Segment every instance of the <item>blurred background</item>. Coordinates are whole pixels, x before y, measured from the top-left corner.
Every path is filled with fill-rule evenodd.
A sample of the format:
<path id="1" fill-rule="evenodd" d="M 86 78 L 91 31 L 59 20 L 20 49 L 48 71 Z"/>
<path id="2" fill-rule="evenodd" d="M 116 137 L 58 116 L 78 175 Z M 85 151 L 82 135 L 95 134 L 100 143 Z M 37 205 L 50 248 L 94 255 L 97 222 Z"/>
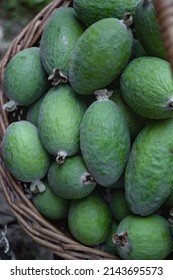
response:
<path id="1" fill-rule="evenodd" d="M 17 222 L 13 214 L 10 210 L 5 200 L 1 187 L 0 188 L 0 260 L 5 259 L 15 259 L 19 260 L 26 259 L 36 260 L 49 259 L 55 259 L 52 253 L 48 251 L 43 247 L 36 243 L 25 233 L 21 227 Z M 12 41 L 35 15 L 46 5 L 52 1 L 50 0 L 0 0 L 0 61 L 10 45 Z"/>
<path id="2" fill-rule="evenodd" d="M 0 59 L 1 59 L 8 48 L 11 42 L 19 33 L 28 22 L 45 6 L 51 2 L 51 0 L 0 0 Z"/>

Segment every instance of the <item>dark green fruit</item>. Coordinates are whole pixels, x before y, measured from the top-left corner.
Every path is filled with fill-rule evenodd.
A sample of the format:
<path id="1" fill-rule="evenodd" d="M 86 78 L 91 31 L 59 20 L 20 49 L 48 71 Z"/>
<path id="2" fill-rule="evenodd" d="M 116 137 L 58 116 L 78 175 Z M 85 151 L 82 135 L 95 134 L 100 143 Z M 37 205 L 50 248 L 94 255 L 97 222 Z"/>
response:
<path id="1" fill-rule="evenodd" d="M 105 201 L 98 193 L 94 192 L 86 197 L 77 200 L 73 200 L 70 205 L 69 209 L 68 218 L 68 223 L 70 231 L 74 238 L 78 241 L 84 244 L 89 246 L 93 246 L 105 241 L 109 234 L 111 228 L 112 220 L 110 211 L 108 206 Z"/>
<path id="2" fill-rule="evenodd" d="M 50 156 L 47 152 L 43 147 L 40 141 L 38 131 L 36 127 L 32 124 L 26 121 L 17 121 L 19 122 L 14 122 L 9 125 L 4 135 L 2 145 L 3 156 L 6 166 L 11 174 L 17 179 L 24 182 L 33 182 L 38 180 L 44 177 L 49 167 L 50 163 Z"/>
<path id="3" fill-rule="evenodd" d="M 128 204 L 125 198 L 125 193 L 123 189 L 115 189 L 111 195 L 110 201 L 109 203 L 111 211 L 113 216 L 117 221 L 121 221 L 126 216 L 131 214 L 131 212 L 129 208 Z"/>
<path id="4" fill-rule="evenodd" d="M 137 36 L 142 45 L 145 50 L 149 55 L 159 57 L 165 59 L 166 55 L 165 49 L 163 45 L 163 42 L 161 38 L 160 29 L 157 18 L 155 8 L 152 0 L 140 0 L 138 4 L 135 11 L 135 15 L 134 19 Z"/>
<path id="5" fill-rule="evenodd" d="M 116 246 L 117 251 L 121 258 L 127 260 L 131 259 L 132 260 L 163 260 L 172 252 L 173 248 L 173 241 L 170 229 L 170 225 L 166 219 L 158 215 L 154 215 L 154 214 L 146 217 L 142 217 L 135 215 L 130 215 L 124 218 L 120 223 L 118 227 L 114 236 L 114 242 Z"/>
<path id="6" fill-rule="evenodd" d="M 40 53 L 40 49 L 36 47 L 30 47 L 32 48 L 25 49 L 17 53 L 10 61 L 5 69 L 3 85 L 4 87 L 4 91 L 7 97 L 13 102 L 5 104 L 5 109 L 9 110 L 13 110 L 16 105 L 28 106 L 38 100 L 42 94 L 46 93 L 48 86 L 47 75 L 42 65 L 41 60 Z"/>
<path id="7" fill-rule="evenodd" d="M 34 194 L 32 199 L 33 203 L 39 212 L 48 218 L 57 220 L 66 218 L 68 214 L 68 210 L 70 201 L 58 196 L 54 193 L 52 191 L 47 182 L 44 179 L 45 191 L 43 192 Z"/>
<path id="8" fill-rule="evenodd" d="M 139 0 L 111 0 L 107 1 L 103 0 L 94 0 L 96 1 L 90 0 L 74 0 L 73 2 L 73 6 L 80 20 L 84 22 L 87 26 L 92 24 L 97 21 L 104 18 L 115 18 L 122 19 L 125 13 L 129 12 L 133 14 L 134 14 L 135 8 Z"/>
<path id="9" fill-rule="evenodd" d="M 80 37 L 84 30 L 76 17 L 74 9 L 70 7 L 60 7 L 62 8 L 55 9 L 43 31 L 41 39 L 41 43 L 40 46 L 42 62 L 46 70 L 49 75 L 53 72 L 54 69 L 57 69 L 64 74 L 67 75 L 71 53 L 79 37 Z"/>
<path id="10" fill-rule="evenodd" d="M 72 89 L 69 85 L 60 85 L 57 87 L 55 87 L 49 90 L 44 99 L 41 105 L 39 113 L 38 124 L 38 128 L 41 141 L 48 152 L 56 156 L 59 163 L 63 163 L 66 156 L 74 155 L 79 149 L 79 144 L 80 124 L 84 113 L 86 109 L 86 106 L 83 100 Z"/>
<path id="11" fill-rule="evenodd" d="M 128 127 L 124 117 L 121 111 L 117 105 L 106 97 L 107 90 L 97 91 L 98 96 L 98 100 L 94 102 L 89 106 L 84 115 L 81 123 L 80 132 L 80 144 L 83 157 L 88 170 L 91 174 L 96 182 L 97 182 L 102 186 L 108 186 L 114 184 L 118 180 L 122 173 L 125 167 L 129 152 L 130 146 L 130 136 Z"/>
<path id="12" fill-rule="evenodd" d="M 169 118 L 173 116 L 173 80 L 170 65 L 168 62 L 162 59 L 154 57 L 140 57 L 131 61 L 125 69 L 122 74 L 121 79 L 121 89 L 123 97 L 127 103 L 135 112 L 144 117 L 154 119 L 160 119 Z"/>
<path id="13" fill-rule="evenodd" d="M 109 253 L 114 254 L 118 253 L 116 251 L 116 247 L 114 243 L 113 242 L 113 237 L 117 229 L 118 225 L 118 223 L 114 221 L 112 221 L 112 225 L 111 229 L 107 238 L 100 246 L 102 251 L 108 252 Z"/>
<path id="14" fill-rule="evenodd" d="M 89 194 L 93 191 L 96 185 L 96 183 L 93 179 L 89 172 L 88 172 L 84 162 L 81 156 L 73 156 L 68 158 L 67 158 L 64 163 L 65 164 L 60 165 L 56 163 L 58 162 L 53 162 L 49 169 L 48 174 L 48 178 L 49 184 L 52 190 L 58 195 L 64 198 L 71 199 L 78 199 L 88 195 Z"/>
<path id="15" fill-rule="evenodd" d="M 132 38 L 132 34 L 126 23 L 114 18 L 107 18 L 99 21 L 90 26 L 81 36 L 78 41 L 72 53 L 70 61 L 69 72 L 69 79 L 70 83 L 74 90 L 80 94 L 92 94 L 95 90 L 104 88 L 108 85 L 119 76 L 119 75 L 128 62 L 131 54 L 133 40 Z"/>
<path id="16" fill-rule="evenodd" d="M 127 201 L 132 212 L 145 216 L 153 213 L 160 208 L 160 207 L 165 201 L 171 193 L 173 184 L 173 119 L 150 123 L 139 133 L 132 146 L 126 168 L 125 173 L 125 189 Z"/>

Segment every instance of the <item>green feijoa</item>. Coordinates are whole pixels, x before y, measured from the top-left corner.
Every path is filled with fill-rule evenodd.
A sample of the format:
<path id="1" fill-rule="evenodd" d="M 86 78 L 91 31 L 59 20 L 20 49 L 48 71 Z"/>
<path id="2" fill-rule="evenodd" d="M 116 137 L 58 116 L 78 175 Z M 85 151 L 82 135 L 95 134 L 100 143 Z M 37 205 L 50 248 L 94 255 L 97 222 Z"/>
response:
<path id="1" fill-rule="evenodd" d="M 110 93 L 105 90 L 101 90 L 96 92 L 98 100 L 94 102 L 89 106 L 84 115 L 81 123 L 80 132 L 80 144 L 82 155 L 88 170 L 91 174 L 96 182 L 103 186 L 107 186 L 111 185 L 116 182 L 123 172 L 125 167 L 129 152 L 130 146 L 130 136 L 128 127 L 125 119 L 121 111 L 117 105 L 112 101 L 108 99 L 107 94 Z"/>
<path id="2" fill-rule="evenodd" d="M 130 62 L 123 72 L 121 78 L 121 89 L 123 97 L 127 103 L 135 112 L 144 117 L 154 119 L 162 119 L 169 118 L 173 116 L 173 80 L 170 65 L 168 62 L 162 59 L 154 57 L 140 57 L 135 59 Z"/>
<path id="3" fill-rule="evenodd" d="M 93 191 L 96 185 L 96 182 L 95 182 L 90 174 L 87 170 L 84 162 L 81 156 L 73 156 L 68 158 L 67 158 L 65 162 L 61 165 L 57 164 L 57 162 L 53 162 L 49 169 L 48 174 L 48 178 L 49 184 L 51 188 L 57 195 L 67 199 L 78 199 L 88 195 L 89 194 Z"/>
<path id="4" fill-rule="evenodd" d="M 68 74 L 69 61 L 72 51 L 78 39 L 81 35 L 83 33 L 84 29 L 78 20 L 75 12 L 73 8 L 69 7 L 61 7 L 55 10 L 49 19 L 44 29 L 42 34 L 40 46 L 42 62 L 44 67 L 49 75 L 52 74 L 54 69 L 60 70 L 55 72 L 54 71 L 55 77 L 55 83 L 58 83 L 60 77 L 56 76 L 56 74 L 60 74 L 59 71 L 66 75 Z M 63 75 L 62 78 L 63 80 Z"/>
<path id="5" fill-rule="evenodd" d="M 142 215 L 148 215 L 154 213 L 164 202 L 167 199 L 171 192 L 173 184 L 173 158 L 172 154 L 173 148 L 173 118 L 155 122 L 146 125 L 136 138 L 132 146 L 125 171 L 125 192 L 127 201 L 132 212 Z"/>
<path id="6" fill-rule="evenodd" d="M 131 214 L 131 212 L 129 208 L 128 204 L 125 198 L 125 194 L 124 189 L 115 189 L 111 195 L 109 203 L 112 214 L 114 218 L 118 221 L 120 221 L 125 217 L 130 214 Z"/>
<path id="7" fill-rule="evenodd" d="M 69 208 L 68 221 L 69 229 L 73 237 L 78 241 L 86 245 L 91 246 L 97 245 L 105 241 L 109 234 L 111 228 L 112 220 L 111 214 L 108 206 L 105 200 L 96 192 L 93 192 L 86 197 L 72 201 Z"/>
<path id="8" fill-rule="evenodd" d="M 5 95 L 11 100 L 5 104 L 4 107 L 7 110 L 12 110 L 18 105 L 27 106 L 33 103 L 40 98 L 42 94 L 46 93 L 48 86 L 47 75 L 41 63 L 40 50 L 38 47 L 32 47 L 20 51 L 10 60 L 5 69 L 4 76 L 3 84 Z"/>
<path id="9" fill-rule="evenodd" d="M 116 249 L 121 258 L 127 260 L 131 259 L 132 260 L 162 260 L 166 258 L 173 250 L 173 240 L 171 234 L 170 225 L 166 219 L 158 215 L 154 214 L 146 217 L 142 217 L 137 215 L 131 215 L 127 216 L 120 222 L 118 226 L 115 234 L 113 238 L 116 246 Z"/>
<path id="10" fill-rule="evenodd" d="M 132 40 L 132 34 L 125 21 L 121 21 L 117 19 L 113 18 L 107 18 L 99 21 L 90 26 L 79 38 L 73 51 L 70 59 L 69 70 L 69 81 L 73 89 L 80 94 L 92 94 L 95 90 L 104 88 L 117 78 L 127 64 L 131 54 L 133 38 Z"/>
<path id="11" fill-rule="evenodd" d="M 100 246 L 101 250 L 112 254 L 116 254 L 117 253 L 116 251 L 116 247 L 114 243 L 113 242 L 113 237 L 117 229 L 118 225 L 119 224 L 115 221 L 112 221 L 112 225 L 111 229 L 107 238 Z"/>
<path id="12" fill-rule="evenodd" d="M 80 20 L 86 24 L 86 26 L 88 26 L 101 19 L 106 18 L 115 18 L 122 19 L 125 13 L 129 12 L 133 15 L 135 11 L 135 9 L 139 0 L 111 0 L 107 1 L 103 0 L 94 0 L 96 1 L 91 0 L 85 1 L 87 0 L 74 0 L 73 2 L 73 6 Z"/>
<path id="13" fill-rule="evenodd" d="M 50 163 L 50 156 L 44 148 L 41 143 L 39 138 L 38 129 L 34 125 L 24 120 L 22 121 L 14 122 L 9 125 L 4 135 L 2 145 L 3 156 L 6 166 L 11 174 L 17 179 L 24 182 L 33 182 L 37 181 L 45 176 L 49 167 Z"/>
<path id="14" fill-rule="evenodd" d="M 57 220 L 66 218 L 68 214 L 68 210 L 70 201 L 61 197 L 60 197 L 53 192 L 52 191 L 47 181 L 44 180 L 45 190 L 44 192 L 37 193 L 33 194 L 32 201 L 35 206 L 39 212 L 43 215 L 48 218 Z"/>
<path id="15" fill-rule="evenodd" d="M 134 20 L 136 33 L 139 40 L 141 44 L 147 53 L 152 56 L 157 57 L 164 59 L 166 58 L 166 54 L 162 39 L 161 40 L 160 28 L 159 26 L 153 1 L 151 0 L 141 0 L 136 7 L 135 12 Z"/>
<path id="16" fill-rule="evenodd" d="M 79 147 L 79 143 L 80 125 L 83 115 L 86 109 L 86 105 L 79 95 L 76 94 L 69 85 L 60 85 L 49 90 L 44 99 L 39 110 L 38 125 L 39 134 L 41 141 L 48 152 L 56 156 L 57 162 L 63 163 L 66 156 L 74 155 L 78 151 Z"/>
<path id="17" fill-rule="evenodd" d="M 147 52 L 146 52 L 138 39 L 134 39 L 133 42 L 133 46 L 131 58 L 133 59 L 139 57 L 148 56 Z"/>
<path id="18" fill-rule="evenodd" d="M 45 95 L 42 96 L 42 97 L 29 107 L 26 115 L 26 120 L 28 121 L 37 127 L 38 127 L 38 118 L 40 107 Z"/>
<path id="19" fill-rule="evenodd" d="M 143 118 L 134 112 L 128 105 L 125 101 L 122 96 L 122 94 L 120 90 L 114 90 L 112 96 L 109 98 L 112 100 L 119 106 L 122 112 L 123 113 L 128 125 L 130 133 L 131 139 L 134 140 L 134 139 L 142 128 L 143 128 L 144 124 L 144 122 Z"/>

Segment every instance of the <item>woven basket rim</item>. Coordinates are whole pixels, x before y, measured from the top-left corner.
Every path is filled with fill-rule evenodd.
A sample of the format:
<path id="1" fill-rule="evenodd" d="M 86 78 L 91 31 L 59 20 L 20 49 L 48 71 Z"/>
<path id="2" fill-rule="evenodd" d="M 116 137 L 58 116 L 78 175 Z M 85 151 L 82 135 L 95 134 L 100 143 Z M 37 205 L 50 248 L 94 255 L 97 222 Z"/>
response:
<path id="1" fill-rule="evenodd" d="M 37 14 L 33 19 L 21 32 L 13 41 L 0 63 L 0 109 L 1 113 L 0 118 L 0 139 L 1 143 L 0 148 L 0 181 L 7 203 L 12 211 L 18 222 L 25 231 L 33 240 L 47 248 L 54 254 L 64 259 L 105 259 L 119 259 L 119 257 L 105 252 L 97 248 L 93 248 L 85 246 L 74 240 L 71 236 L 54 225 L 43 217 L 37 210 L 27 196 L 24 190 L 23 184 L 12 177 L 5 167 L 2 154 L 2 140 L 4 133 L 10 122 L 9 119 L 9 114 L 2 108 L 7 99 L 4 94 L 2 85 L 5 67 L 11 58 L 18 52 L 23 49 L 31 47 L 37 42 L 41 35 L 47 20 L 55 8 L 72 5 L 72 1 L 62 0 L 53 1 Z"/>

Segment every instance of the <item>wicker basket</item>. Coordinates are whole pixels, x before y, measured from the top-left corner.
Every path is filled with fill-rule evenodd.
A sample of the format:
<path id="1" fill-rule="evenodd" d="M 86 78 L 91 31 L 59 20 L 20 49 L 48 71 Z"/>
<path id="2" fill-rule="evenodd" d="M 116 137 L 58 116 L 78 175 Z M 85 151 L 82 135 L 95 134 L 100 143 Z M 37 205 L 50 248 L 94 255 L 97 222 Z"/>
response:
<path id="1" fill-rule="evenodd" d="M 26 195 L 23 184 L 14 179 L 5 168 L 2 156 L 2 147 L 0 147 L 0 185 L 2 186 L 7 202 L 19 223 L 26 232 L 34 240 L 44 246 L 55 254 L 63 259 L 118 259 L 118 257 L 102 251 L 96 248 L 92 248 L 82 245 L 74 240 L 67 231 L 62 224 L 58 223 L 56 225 L 48 221 L 41 216 Z M 70 6 L 73 1 L 54 0 L 40 12 L 23 30 L 15 39 L 12 43 L 11 46 L 5 55 L 0 65 L 0 140 L 1 142 L 4 133 L 12 118 L 14 119 L 13 113 L 8 113 L 1 108 L 7 100 L 3 93 L 2 84 L 4 69 L 10 59 L 18 52 L 23 49 L 36 45 L 39 40 L 46 22 L 48 18 L 55 8 L 58 8 L 62 6 Z"/>
<path id="2" fill-rule="evenodd" d="M 64 259 L 119 259 L 119 257 L 102 251 L 97 248 L 88 247 L 81 244 L 74 240 L 62 224 L 55 224 L 45 219 L 40 215 L 27 196 L 23 184 L 14 179 L 5 168 L 2 156 L 2 149 L 0 145 L 0 185 L 2 186 L 7 202 L 16 218 L 22 227 L 31 238 L 51 251 L 56 255 Z M 13 115 L 2 109 L 3 105 L 7 100 L 3 93 L 2 84 L 4 69 L 11 58 L 18 52 L 23 49 L 36 45 L 38 43 L 44 27 L 47 20 L 55 8 L 72 5 L 72 1 L 62 0 L 54 0 L 40 12 L 23 30 L 15 39 L 8 50 L 0 64 L 0 140 L 1 142 L 4 133 L 12 118 L 14 119 Z M 172 19 L 169 15 L 173 14 L 173 0 L 154 0 L 158 14 L 159 22 L 162 23 L 161 28 L 165 42 L 165 45 L 167 49 L 168 57 L 169 58 L 173 69 L 173 57 L 172 44 L 173 42 L 172 29 L 170 29 Z"/>

